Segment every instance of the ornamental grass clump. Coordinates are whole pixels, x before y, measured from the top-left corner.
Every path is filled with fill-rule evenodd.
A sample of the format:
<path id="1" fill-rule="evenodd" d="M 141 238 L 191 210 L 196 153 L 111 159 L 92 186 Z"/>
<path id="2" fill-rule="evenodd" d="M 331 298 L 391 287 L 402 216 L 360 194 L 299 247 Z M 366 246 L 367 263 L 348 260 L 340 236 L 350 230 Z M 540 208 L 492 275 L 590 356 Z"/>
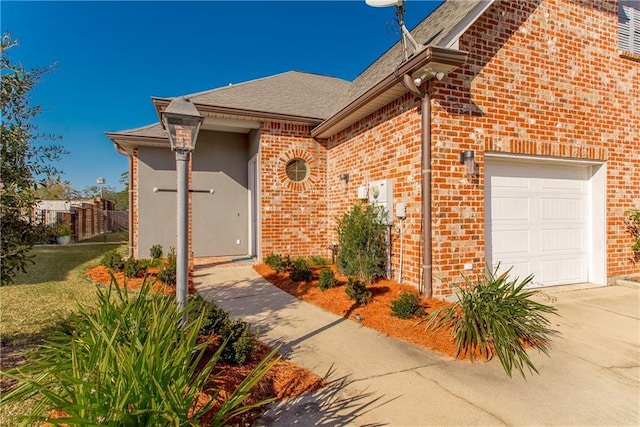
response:
<path id="1" fill-rule="evenodd" d="M 557 309 L 531 299 L 538 291 L 524 289 L 534 279 L 531 275 L 520 281 L 509 277 L 510 270 L 498 276 L 498 266 L 494 271 L 488 270 L 484 278 L 474 285 L 465 277 L 466 286 L 458 288 L 457 301 L 453 306 L 436 310 L 429 315 L 427 326 L 436 330 L 450 325 L 453 329 L 457 354 L 468 354 L 473 360 L 474 354 L 480 354 L 490 359 L 497 355 L 506 373 L 511 377 L 514 368 L 525 378 L 524 368 L 528 368 L 529 373 L 539 373 L 527 353 L 529 347 L 548 354 L 551 340 L 558 332 L 550 327 L 551 323 L 544 315 L 557 314 Z"/>
<path id="2" fill-rule="evenodd" d="M 105 291 L 98 288 L 98 304 L 95 310 L 80 308 L 79 313 L 71 318 L 65 332 L 58 332 L 23 365 L 3 375 L 18 381 L 18 385 L 0 398 L 2 403 L 13 402 L 33 396 L 37 401 L 31 414 L 26 417 L 24 424 L 48 422 L 56 425 L 199 426 L 198 420 L 213 407 L 219 391 L 209 387 L 212 371 L 224 347 L 220 347 L 212 357 L 207 350 L 210 342 L 199 339 L 204 313 L 182 322 L 183 312 L 178 310 L 174 298 L 152 293 L 149 285 L 145 284 L 137 295 L 113 285 Z M 275 363 L 272 353 L 226 398 L 213 417 L 210 425 L 225 425 L 230 418 L 266 403 L 242 404 L 251 389 Z M 58 413 L 55 419 L 48 415 L 54 410 Z"/>

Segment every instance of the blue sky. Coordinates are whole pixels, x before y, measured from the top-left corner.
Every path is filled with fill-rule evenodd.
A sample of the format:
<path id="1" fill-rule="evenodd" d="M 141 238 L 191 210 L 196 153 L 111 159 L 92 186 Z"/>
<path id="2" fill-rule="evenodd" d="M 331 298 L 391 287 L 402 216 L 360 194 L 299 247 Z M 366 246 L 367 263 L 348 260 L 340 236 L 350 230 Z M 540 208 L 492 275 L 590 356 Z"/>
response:
<path id="1" fill-rule="evenodd" d="M 102 2 L 88 1 L 42 2 L 1 0 L 0 9 L 2 33 L 11 32 L 21 45 L 8 51 L 13 62 L 20 62 L 27 68 L 44 67 L 57 62 L 57 69 L 45 77 L 32 94 L 32 103 L 43 105 L 43 114 L 34 122 L 41 130 L 61 136 L 63 145 L 70 152 L 59 165 L 64 173 L 63 178 L 80 190 L 95 184 L 97 177 L 105 177 L 107 185 L 120 189 L 118 182 L 121 173 L 128 169 L 126 158 L 116 153 L 104 132 L 130 129 L 156 122 L 157 118 L 150 100 L 152 96 L 170 97 L 197 92 L 293 70 L 317 73 L 352 80 L 399 39 L 393 8 L 371 8 L 363 1 L 215 1 L 181 2 L 155 1 L 131 2 L 118 1 Z M 405 6 L 407 28 L 412 28 L 439 5 L 440 1 L 408 0 Z"/>

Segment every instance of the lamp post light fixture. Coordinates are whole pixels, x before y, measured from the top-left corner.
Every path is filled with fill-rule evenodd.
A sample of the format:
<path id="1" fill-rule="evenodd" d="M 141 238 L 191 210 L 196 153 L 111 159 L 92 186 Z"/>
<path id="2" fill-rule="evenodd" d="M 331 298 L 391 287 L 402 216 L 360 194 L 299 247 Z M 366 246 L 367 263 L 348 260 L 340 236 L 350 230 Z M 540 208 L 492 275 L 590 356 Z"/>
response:
<path id="1" fill-rule="evenodd" d="M 191 152 L 194 151 L 199 129 L 204 119 L 190 100 L 184 97 L 173 99 L 161 116 L 163 126 L 167 130 L 172 151 L 175 151 L 176 161 L 177 187 L 177 214 L 176 221 L 177 225 L 176 260 L 176 300 L 179 310 L 185 310 L 187 296 L 188 262 L 188 178 L 187 165 Z"/>

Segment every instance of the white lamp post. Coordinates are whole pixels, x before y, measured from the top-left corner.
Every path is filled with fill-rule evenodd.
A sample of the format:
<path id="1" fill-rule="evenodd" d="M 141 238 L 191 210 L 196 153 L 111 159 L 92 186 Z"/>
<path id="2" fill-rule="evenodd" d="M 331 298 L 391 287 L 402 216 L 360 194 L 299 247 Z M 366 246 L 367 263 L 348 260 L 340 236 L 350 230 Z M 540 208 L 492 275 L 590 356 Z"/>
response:
<path id="1" fill-rule="evenodd" d="M 168 132 L 171 148 L 176 154 L 177 192 L 177 214 L 176 277 L 176 301 L 180 310 L 185 309 L 187 294 L 188 264 L 188 177 L 187 165 L 190 153 L 194 150 L 200 126 L 204 119 L 192 103 L 185 97 L 173 99 L 165 111 L 161 113 L 162 122 Z"/>

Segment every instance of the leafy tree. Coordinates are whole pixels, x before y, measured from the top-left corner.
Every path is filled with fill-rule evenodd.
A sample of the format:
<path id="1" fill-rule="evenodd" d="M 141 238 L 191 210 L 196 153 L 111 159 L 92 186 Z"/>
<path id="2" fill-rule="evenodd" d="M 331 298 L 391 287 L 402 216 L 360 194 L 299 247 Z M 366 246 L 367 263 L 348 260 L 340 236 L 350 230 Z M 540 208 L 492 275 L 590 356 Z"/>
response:
<path id="1" fill-rule="evenodd" d="M 69 181 L 63 181 L 59 179 L 54 179 L 50 178 L 40 185 L 38 187 L 36 191 L 36 198 L 43 200 L 66 200 L 79 198 L 80 194 L 79 191 L 72 187 Z"/>
<path id="2" fill-rule="evenodd" d="M 34 243 L 34 228 L 29 221 L 29 214 L 36 201 L 35 189 L 37 183 L 59 175 L 59 171 L 55 168 L 56 161 L 66 152 L 61 146 L 49 143 L 55 136 L 41 133 L 31 121 L 41 112 L 41 107 L 30 104 L 30 93 L 41 79 L 50 69 L 35 69 L 27 70 L 20 64 L 12 63 L 7 51 L 19 44 L 8 34 L 4 34 L 1 39 L 0 54 L 0 66 L 1 84 L 0 105 L 2 116 L 0 146 L 1 164 L 0 207 L 1 246 L 0 259 L 0 285 L 9 284 L 18 272 L 23 271 L 31 260 L 28 254 Z"/>
<path id="3" fill-rule="evenodd" d="M 118 192 L 113 186 L 100 186 L 95 185 L 86 187 L 81 193 L 81 196 L 87 198 L 101 197 L 115 202 L 115 210 L 128 210 L 128 187 Z"/>

